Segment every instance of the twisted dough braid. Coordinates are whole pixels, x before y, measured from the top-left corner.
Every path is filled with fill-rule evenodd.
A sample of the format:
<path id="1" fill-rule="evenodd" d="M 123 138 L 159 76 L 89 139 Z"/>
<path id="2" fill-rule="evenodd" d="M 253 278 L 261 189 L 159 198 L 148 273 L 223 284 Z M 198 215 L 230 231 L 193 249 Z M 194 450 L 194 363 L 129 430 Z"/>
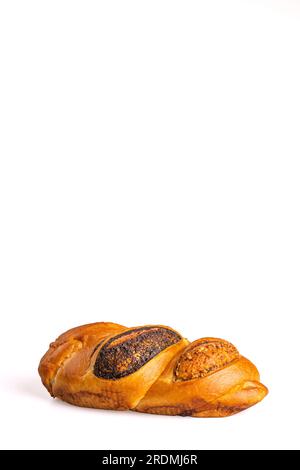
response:
<path id="1" fill-rule="evenodd" d="M 229 416 L 245 409 L 261 401 L 269 391 L 259 381 L 259 374 L 255 366 L 240 354 L 232 344 L 224 340 L 215 338 L 203 338 L 191 343 L 172 328 L 160 325 L 148 325 L 140 327 L 128 328 L 118 324 L 101 322 L 81 326 L 68 331 L 60 336 L 55 342 L 50 344 L 49 349 L 40 361 L 39 372 L 43 383 L 51 395 L 74 405 L 97 408 L 120 410 L 130 410 L 149 413 L 201 417 Z"/>

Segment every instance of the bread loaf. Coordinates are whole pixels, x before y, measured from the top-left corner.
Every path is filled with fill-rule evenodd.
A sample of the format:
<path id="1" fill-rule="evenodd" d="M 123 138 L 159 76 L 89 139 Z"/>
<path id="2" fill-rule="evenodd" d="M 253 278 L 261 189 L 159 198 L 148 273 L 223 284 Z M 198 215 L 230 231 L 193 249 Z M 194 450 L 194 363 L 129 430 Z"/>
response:
<path id="1" fill-rule="evenodd" d="M 40 361 L 39 372 L 43 383 L 51 395 L 72 404 L 80 406 L 105 409 L 137 411 L 147 413 L 201 417 L 219 417 L 232 415 L 261 401 L 269 391 L 261 384 L 258 370 L 249 360 L 240 355 L 237 349 L 229 342 L 216 338 L 202 338 L 191 343 L 170 327 L 159 325 L 149 325 L 132 328 L 113 323 L 100 322 L 81 326 L 70 330 L 58 337 Z"/>

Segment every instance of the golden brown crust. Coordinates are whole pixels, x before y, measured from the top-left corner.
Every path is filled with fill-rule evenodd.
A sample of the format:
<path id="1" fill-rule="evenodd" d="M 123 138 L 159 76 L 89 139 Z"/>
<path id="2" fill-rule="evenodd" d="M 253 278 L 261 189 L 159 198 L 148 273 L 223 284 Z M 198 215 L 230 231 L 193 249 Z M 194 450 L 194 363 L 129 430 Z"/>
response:
<path id="1" fill-rule="evenodd" d="M 73 404 L 80 406 L 108 409 L 129 410 L 151 413 L 200 417 L 217 416 L 228 416 L 247 408 L 262 400 L 267 393 L 267 389 L 259 381 L 259 373 L 252 363 L 240 355 L 235 347 L 226 341 L 214 338 L 203 338 L 192 343 L 183 338 L 174 329 L 161 325 L 147 325 L 142 327 L 130 328 L 113 323 L 101 322 L 74 328 L 58 337 L 41 360 L 39 370 L 43 383 L 51 395 Z"/>
<path id="2" fill-rule="evenodd" d="M 259 383 L 259 375 L 255 366 L 241 355 L 240 358 L 224 368 L 203 378 L 186 381 L 175 381 L 173 371 L 177 358 L 169 364 L 165 371 L 147 393 L 137 406 L 136 411 L 158 414 L 166 414 L 188 416 L 227 416 L 247 408 L 260 401 L 267 394 L 267 389 Z M 238 390 L 243 390 L 245 385 L 248 381 L 256 383 L 250 394 L 247 392 L 240 394 L 241 401 L 236 399 L 236 394 Z"/>
<path id="3" fill-rule="evenodd" d="M 227 341 L 216 338 L 202 338 L 190 344 L 180 357 L 175 368 L 175 380 L 189 380 L 197 378 L 201 378 L 222 368 L 239 358 L 239 353 L 233 345 Z"/>
<path id="4" fill-rule="evenodd" d="M 53 392 L 53 386 L 57 374 L 67 360 L 75 353 L 83 348 L 81 360 L 85 357 L 86 361 L 82 362 L 81 363 L 83 367 L 88 366 L 88 351 L 92 352 L 93 348 L 103 339 L 113 334 L 119 333 L 125 330 L 126 327 L 114 323 L 102 322 L 98 322 L 73 328 L 60 335 L 56 340 L 50 344 L 49 349 L 40 361 L 39 372 L 43 383 L 51 395 L 55 396 Z"/>

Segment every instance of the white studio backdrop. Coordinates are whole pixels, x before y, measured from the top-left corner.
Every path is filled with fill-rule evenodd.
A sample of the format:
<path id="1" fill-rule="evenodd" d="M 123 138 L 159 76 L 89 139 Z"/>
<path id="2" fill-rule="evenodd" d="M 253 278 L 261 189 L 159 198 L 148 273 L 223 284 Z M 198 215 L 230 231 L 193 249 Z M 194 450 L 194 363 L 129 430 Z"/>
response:
<path id="1" fill-rule="evenodd" d="M 25 1 L 0 1 L 0 192 L 1 432 L 1 448 L 138 449 L 299 448 L 299 381 L 300 177 L 300 2 L 287 0 L 123 1 Z M 54 338 L 68 328 L 93 321 L 114 321 L 130 326 L 154 323 L 170 325 L 192 340 L 206 335 L 227 338 L 257 365 L 271 393 L 261 404 L 228 419 L 198 419 L 82 409 L 51 399 L 41 384 L 36 370 L 40 358 Z"/>

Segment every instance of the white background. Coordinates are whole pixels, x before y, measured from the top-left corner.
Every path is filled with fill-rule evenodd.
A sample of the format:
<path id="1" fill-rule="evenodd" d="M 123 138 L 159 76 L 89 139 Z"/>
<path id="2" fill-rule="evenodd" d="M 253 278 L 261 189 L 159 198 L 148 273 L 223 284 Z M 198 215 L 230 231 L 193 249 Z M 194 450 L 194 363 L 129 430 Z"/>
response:
<path id="1" fill-rule="evenodd" d="M 29 1 L 2 0 L 0 4 L 0 87 L 1 163 L 0 174 L 1 220 L 0 243 L 1 375 L 1 448 L 86 448 L 109 449 L 144 448 L 164 449 L 299 448 L 299 292 L 300 270 L 300 2 L 295 0 L 99 1 Z M 257 365 L 271 394 L 260 404 L 234 417 L 223 419 L 200 419 L 144 415 L 136 413 L 82 409 L 51 399 L 41 384 L 36 368 L 50 341 L 65 330 L 83 323 L 106 320 L 131 326 L 157 322 L 174 327 L 191 340 L 208 335 L 227 338 Z"/>

